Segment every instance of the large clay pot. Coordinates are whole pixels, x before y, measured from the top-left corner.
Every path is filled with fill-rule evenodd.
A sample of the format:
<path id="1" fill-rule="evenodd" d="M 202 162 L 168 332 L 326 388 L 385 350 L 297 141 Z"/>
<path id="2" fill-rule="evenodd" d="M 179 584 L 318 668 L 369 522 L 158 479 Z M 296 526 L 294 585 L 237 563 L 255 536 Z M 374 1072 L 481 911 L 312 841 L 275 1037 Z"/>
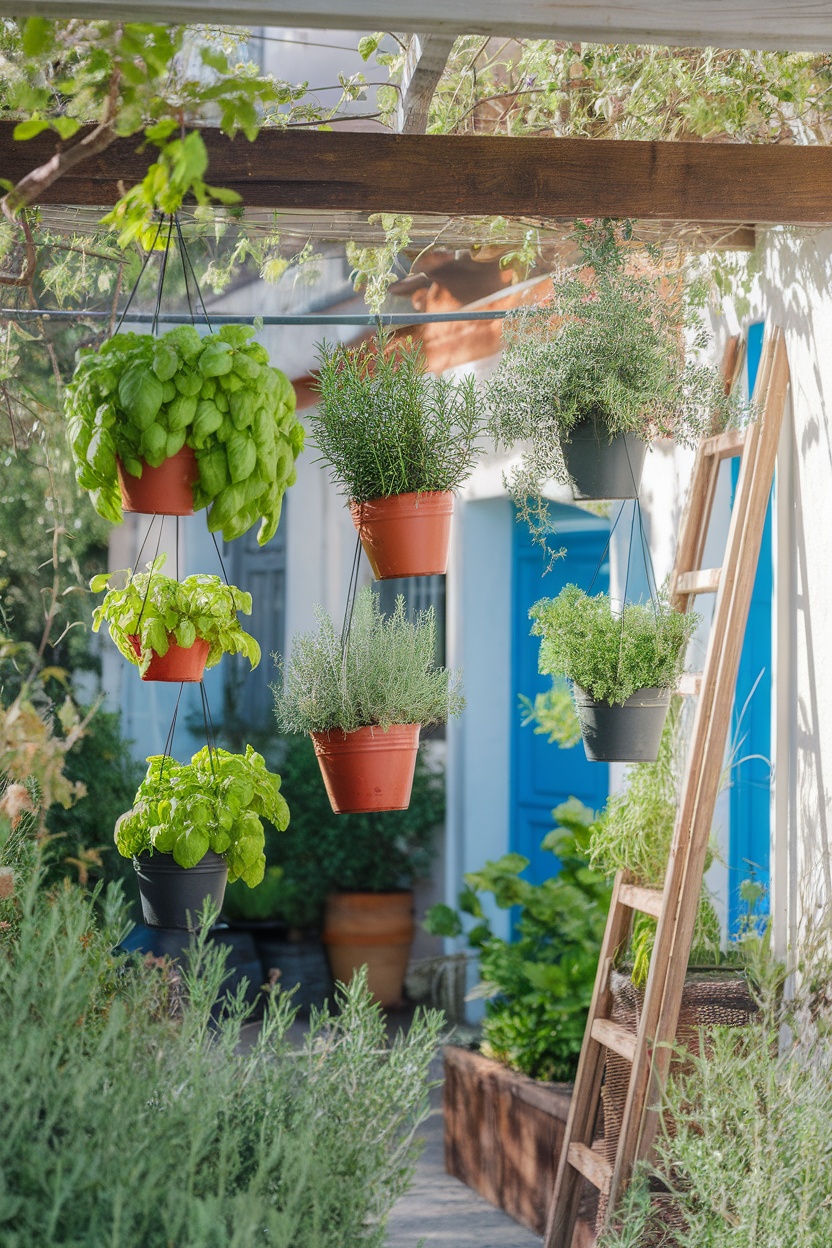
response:
<path id="1" fill-rule="evenodd" d="M 173 929 L 193 930 L 206 898 L 210 898 L 220 909 L 224 896 L 228 873 L 228 866 L 225 858 L 209 850 L 196 866 L 185 868 L 176 863 L 170 853 L 143 853 L 133 858 L 139 891 L 144 922 L 149 926 Z"/>
<path id="2" fill-rule="evenodd" d="M 420 724 L 391 725 L 387 730 L 377 727 L 364 727 L 345 734 L 341 731 L 315 732 L 311 735 L 332 809 L 336 813 L 360 813 L 407 809 L 410 800 L 418 748 Z"/>
<path id="3" fill-rule="evenodd" d="M 575 683 L 574 695 L 586 756 L 591 761 L 654 762 L 658 757 L 659 747 L 671 696 L 670 689 L 646 688 L 637 691 L 622 704 L 615 705 L 604 701 L 596 701 L 582 688 Z"/>
<path id="4" fill-rule="evenodd" d="M 578 500 L 607 500 L 637 498 L 647 446 L 645 442 L 631 434 L 616 434 L 611 438 L 603 424 L 594 420 L 580 422 L 571 432 L 569 440 L 564 442 L 562 448 L 567 470 L 572 480 L 573 497 Z"/>
<path id="5" fill-rule="evenodd" d="M 155 469 L 143 462 L 141 478 L 136 477 L 127 472 L 121 462 L 117 460 L 117 467 L 123 510 L 127 512 L 181 516 L 194 515 L 192 487 L 198 479 L 199 472 L 195 453 L 192 448 L 185 446 Z"/>
<path id="6" fill-rule="evenodd" d="M 403 891 L 390 893 L 332 893 L 326 901 L 323 940 L 326 946 L 334 979 L 348 984 L 355 971 L 366 965 L 368 972 L 368 987 L 377 1001 L 386 1008 L 401 1005 L 403 984 L 414 933 L 412 893 Z"/>
<path id="7" fill-rule="evenodd" d="M 141 678 L 145 681 L 180 683 L 194 683 L 202 680 L 210 646 L 207 641 L 197 638 L 190 647 L 182 647 L 173 640 L 173 634 L 168 634 L 169 648 L 164 656 L 153 652 L 148 668 Z M 137 656 L 141 657 L 141 644 L 139 635 L 129 635 L 128 639 Z"/>
<path id="8" fill-rule="evenodd" d="M 444 574 L 447 570 L 453 500 L 453 493 L 436 491 L 404 494 L 350 505 L 354 524 L 359 533 L 362 545 L 377 579 Z"/>

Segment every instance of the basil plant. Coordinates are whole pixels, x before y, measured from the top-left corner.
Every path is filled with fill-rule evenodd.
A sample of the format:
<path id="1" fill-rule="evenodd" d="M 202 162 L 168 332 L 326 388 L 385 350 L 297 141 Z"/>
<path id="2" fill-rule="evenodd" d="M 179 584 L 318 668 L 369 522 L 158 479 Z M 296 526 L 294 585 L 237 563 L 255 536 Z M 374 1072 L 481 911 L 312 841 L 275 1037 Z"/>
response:
<path id="1" fill-rule="evenodd" d="M 198 639 L 209 643 L 206 667 L 215 667 L 224 653 L 242 654 L 254 669 L 260 661 L 261 653 L 257 640 L 243 629 L 236 612 L 251 613 L 252 601 L 250 594 L 223 582 L 218 576 L 205 574 L 190 575 L 181 582 L 160 573 L 166 557 L 161 555 L 147 565 L 147 572 L 133 575 L 132 570 L 97 575 L 89 582 L 92 592 L 108 591 L 102 603 L 97 606 L 93 615 L 93 632 L 107 622 L 111 637 L 122 655 L 138 667 L 142 675 L 146 672 L 154 653 L 164 657 L 172 641 L 188 649 Z M 112 587 L 113 578 L 127 576 L 124 588 Z M 130 637 L 139 637 L 140 653 L 136 653 Z"/>
<path id="2" fill-rule="evenodd" d="M 252 889 L 264 879 L 265 866 L 263 817 L 283 832 L 289 824 L 289 808 L 280 791 L 281 777 L 267 770 L 263 757 L 249 745 L 244 756 L 205 746 L 186 765 L 159 754 L 148 758 L 148 771 L 137 792 L 133 808 L 120 817 L 115 829 L 115 843 L 124 858 L 154 852 L 171 854 L 179 867 L 192 868 L 211 850 L 226 857 L 229 883 L 241 878 Z"/>

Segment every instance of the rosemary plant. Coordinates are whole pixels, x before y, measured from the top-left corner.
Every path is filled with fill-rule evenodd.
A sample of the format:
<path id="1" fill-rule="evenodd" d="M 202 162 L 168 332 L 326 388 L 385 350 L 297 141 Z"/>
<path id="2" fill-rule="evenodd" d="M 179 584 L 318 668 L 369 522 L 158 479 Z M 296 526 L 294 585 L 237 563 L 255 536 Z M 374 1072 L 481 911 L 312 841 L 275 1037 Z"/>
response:
<path id="1" fill-rule="evenodd" d="M 483 430 L 476 382 L 471 375 L 454 379 L 429 374 L 422 346 L 412 342 L 393 348 L 385 336 L 354 349 L 324 344 L 320 349 L 317 388 L 321 400 L 309 418 L 316 445 L 332 469 L 332 474 L 350 500 L 358 503 L 413 492 L 455 490 L 469 476 L 480 453 L 478 441 Z"/>
<path id="2" fill-rule="evenodd" d="M 435 665 L 435 617 L 433 608 L 420 612 L 412 623 L 406 616 L 404 598 L 398 597 L 394 612 L 387 617 L 381 612 L 377 596 L 369 585 L 357 594 L 349 637 L 344 651 L 332 618 L 319 607 L 316 611 L 319 631 L 295 636 L 289 661 L 278 659 L 280 681 L 276 689 L 276 715 L 281 732 L 293 734 L 337 730 L 346 733 L 365 726 L 419 723 L 424 726 L 439 723 L 461 712 L 464 705 L 457 675 Z"/>

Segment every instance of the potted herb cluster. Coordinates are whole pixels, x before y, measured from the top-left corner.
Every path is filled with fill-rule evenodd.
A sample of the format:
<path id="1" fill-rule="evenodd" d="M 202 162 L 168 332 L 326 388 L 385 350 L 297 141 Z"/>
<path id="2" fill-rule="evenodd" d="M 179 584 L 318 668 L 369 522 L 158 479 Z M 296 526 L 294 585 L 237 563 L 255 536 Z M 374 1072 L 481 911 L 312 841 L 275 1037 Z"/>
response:
<path id="1" fill-rule="evenodd" d="M 184 324 L 159 337 L 118 332 L 97 351 L 83 351 L 67 391 L 68 434 L 79 484 L 89 491 L 97 511 L 113 523 L 121 522 L 122 510 L 183 516 L 210 505 L 208 527 L 230 542 L 261 520 L 258 541 L 264 545 L 276 532 L 285 491 L 296 479 L 294 462 L 303 445 L 304 432 L 295 415 L 295 395 L 287 376 L 270 365 L 267 351 L 249 340 L 255 331 L 249 326 L 228 325 L 202 338 L 193 327 Z"/>
<path id="2" fill-rule="evenodd" d="M 655 761 L 669 703 L 682 671 L 686 646 L 696 627 L 699 617 L 674 611 L 663 598 L 652 604 L 626 604 L 620 613 L 614 613 L 608 593 L 590 596 L 571 583 L 556 598 L 540 600 L 530 611 L 533 635 L 541 637 L 539 671 L 571 682 L 587 758 L 593 761 Z"/>
<path id="3" fill-rule="evenodd" d="M 109 591 L 93 614 L 93 632 L 107 622 L 112 639 L 123 656 L 138 668 L 142 679 L 150 681 L 188 682 L 201 680 L 205 669 L 215 666 L 225 652 L 244 655 L 254 669 L 260 661 L 260 648 L 256 640 L 241 627 L 236 612 L 252 613 L 251 595 L 223 582 L 215 575 L 195 574 L 180 582 L 161 573 L 166 557 L 161 555 L 147 565 L 146 573 L 103 573 L 93 578 L 90 585 L 93 592 Z M 128 579 L 122 588 L 112 586 L 113 579 L 124 575 Z"/>
<path id="4" fill-rule="evenodd" d="M 227 880 L 242 879 L 251 889 L 262 881 L 265 869 L 263 817 L 282 830 L 289 823 L 289 808 L 280 791 L 281 777 L 268 771 L 262 756 L 248 746 L 243 756 L 207 746 L 194 754 L 189 764 L 181 764 L 166 756 L 149 757 L 147 773 L 137 792 L 132 809 L 120 817 L 114 832 L 119 854 L 134 861 L 145 922 L 150 926 L 184 929 L 192 927 L 207 896 L 220 908 Z"/>
<path id="5" fill-rule="evenodd" d="M 546 519 L 541 495 L 547 482 L 571 482 L 575 499 L 636 498 L 647 445 L 656 437 L 672 437 L 684 444 L 693 444 L 702 434 L 724 427 L 736 414 L 736 403 L 727 395 L 719 369 L 700 361 L 708 339 L 691 327 L 679 281 L 669 283 L 645 255 L 631 259 L 609 222 L 579 227 L 576 240 L 582 253 L 579 263 L 554 275 L 551 299 L 543 306 L 521 308 L 511 313 L 504 322 L 505 351 L 487 389 L 491 428 L 498 445 L 523 447 L 522 459 L 507 481 L 513 499 L 539 539 L 545 543 Z"/>
<path id="6" fill-rule="evenodd" d="M 295 636 L 288 664 L 279 660 L 280 682 L 276 692 L 276 716 L 282 733 L 311 735 L 333 811 L 340 813 L 405 809 L 409 803 L 421 728 L 444 722 L 449 717 L 460 713 L 464 705 L 457 676 L 435 665 L 436 624 L 433 608 L 420 612 L 412 622 L 407 618 L 404 600 L 400 595 L 393 613 L 386 617 L 371 586 L 357 593 L 348 639 L 343 645 L 330 616 L 319 608 L 316 613 L 320 631 Z"/>
<path id="7" fill-rule="evenodd" d="M 454 492 L 471 473 L 479 453 L 477 443 L 482 429 L 476 384 L 472 376 L 454 380 L 429 374 L 422 348 L 417 344 L 392 344 L 383 337 L 354 349 L 326 346 L 321 350 L 317 383 L 319 406 L 309 416 L 316 443 L 349 500 L 355 526 L 377 579 L 446 573 Z"/>

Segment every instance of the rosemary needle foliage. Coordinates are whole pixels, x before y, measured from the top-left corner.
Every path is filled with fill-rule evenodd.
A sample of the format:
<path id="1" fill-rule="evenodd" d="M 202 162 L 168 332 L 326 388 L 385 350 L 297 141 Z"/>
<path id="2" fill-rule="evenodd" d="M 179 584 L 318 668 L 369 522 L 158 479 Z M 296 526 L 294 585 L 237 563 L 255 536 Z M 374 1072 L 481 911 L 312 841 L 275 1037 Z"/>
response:
<path id="1" fill-rule="evenodd" d="M 480 453 L 478 441 L 483 429 L 479 413 L 480 401 L 473 376 L 454 379 L 429 374 L 422 346 L 411 341 L 393 347 L 387 336 L 353 349 L 323 344 L 319 351 L 319 368 L 316 388 L 321 400 L 309 418 L 317 446 L 349 500 L 359 503 L 413 492 L 455 490 L 469 476 Z"/>
<path id="2" fill-rule="evenodd" d="M 627 604 L 619 616 L 613 613 L 610 597 L 605 592 L 591 597 L 574 584 L 568 584 L 555 599 L 542 599 L 531 608 L 532 634 L 543 638 L 540 649 L 539 668 L 541 673 L 568 678 L 586 690 L 593 699 L 619 705 L 642 687 L 674 688 L 681 673 L 685 647 L 698 623 L 697 615 L 676 613 L 662 597 L 656 604 Z"/>
<path id="3" fill-rule="evenodd" d="M 457 675 L 435 665 L 435 615 L 432 607 L 419 613 L 413 621 L 407 618 L 403 596 L 398 596 L 393 614 L 382 614 L 376 593 L 367 585 L 356 597 L 351 627 L 345 652 L 331 617 L 320 608 L 316 609 L 319 632 L 296 635 L 288 663 L 278 658 L 280 681 L 276 691 L 276 715 L 281 732 L 293 734 L 337 730 L 346 733 L 362 727 L 418 723 L 424 726 L 439 723 L 461 712 L 464 706 Z"/>

